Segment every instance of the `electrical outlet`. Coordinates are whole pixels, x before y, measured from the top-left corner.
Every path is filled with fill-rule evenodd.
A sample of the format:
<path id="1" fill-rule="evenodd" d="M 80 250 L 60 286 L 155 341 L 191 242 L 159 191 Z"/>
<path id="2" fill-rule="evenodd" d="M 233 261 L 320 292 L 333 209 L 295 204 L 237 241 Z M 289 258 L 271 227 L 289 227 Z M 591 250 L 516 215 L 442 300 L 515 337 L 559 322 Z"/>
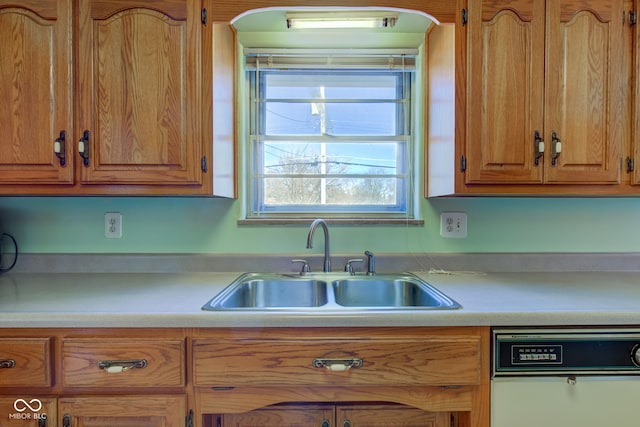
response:
<path id="1" fill-rule="evenodd" d="M 440 236 L 447 238 L 467 238 L 467 215 L 463 212 L 443 212 L 441 215 L 441 223 Z"/>
<path id="2" fill-rule="evenodd" d="M 122 238 L 122 215 L 118 212 L 107 212 L 104 217 L 105 219 L 104 223 L 105 231 L 105 238 Z"/>

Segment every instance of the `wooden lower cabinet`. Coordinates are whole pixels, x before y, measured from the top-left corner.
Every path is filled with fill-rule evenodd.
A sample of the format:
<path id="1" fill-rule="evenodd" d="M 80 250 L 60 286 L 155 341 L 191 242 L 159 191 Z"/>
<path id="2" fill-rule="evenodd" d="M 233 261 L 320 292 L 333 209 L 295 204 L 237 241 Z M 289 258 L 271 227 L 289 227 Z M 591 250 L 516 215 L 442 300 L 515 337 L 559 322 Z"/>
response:
<path id="1" fill-rule="evenodd" d="M 430 412 L 414 408 L 398 405 L 361 405 L 347 406 L 339 405 L 336 410 L 336 426 L 345 427 L 450 427 L 451 414 L 444 412 Z"/>
<path id="2" fill-rule="evenodd" d="M 163 395 L 145 396 L 137 395 L 74 397 L 45 397 L 16 392 L 15 396 L 0 396 L 0 427 L 182 427 L 186 425 L 185 417 L 187 413 L 185 396 L 179 395 Z"/>
<path id="3" fill-rule="evenodd" d="M 17 393 L 13 396 L 0 396 L 0 427 L 53 427 L 57 426 L 57 399 L 54 397 L 46 397 L 21 393 Z"/>
<path id="4" fill-rule="evenodd" d="M 0 427 L 314 427 L 489 427 L 489 374 L 490 332 L 488 327 L 397 327 L 319 328 L 180 328 L 28 329 L 8 328 L 0 330 Z"/>
<path id="5" fill-rule="evenodd" d="M 212 425 L 218 427 L 228 427 L 232 426 L 237 427 L 289 427 L 306 426 L 329 427 L 335 425 L 334 421 L 335 417 L 335 409 L 333 405 L 321 405 L 286 404 L 282 405 L 277 405 L 239 414 L 225 414 L 212 417 L 215 421 Z"/>
<path id="6" fill-rule="evenodd" d="M 298 328 L 228 329 L 198 329 L 191 341 L 196 427 L 313 427 L 379 427 L 489 427 L 489 329 L 482 327 L 420 328 L 305 328 L 304 333 Z"/>
<path id="7" fill-rule="evenodd" d="M 312 404 L 284 404 L 264 408 L 240 414 L 226 414 L 215 416 L 209 420 L 208 424 L 217 427 L 349 427 L 447 427 L 451 426 L 452 414 L 445 412 L 430 412 L 402 405 L 388 404 L 341 404 L 337 405 L 327 404 L 322 405 Z"/>
<path id="8" fill-rule="evenodd" d="M 62 421 L 61 427 L 180 427 L 185 426 L 186 400 L 184 396 L 109 396 L 66 398 L 59 398 L 59 417 Z"/>

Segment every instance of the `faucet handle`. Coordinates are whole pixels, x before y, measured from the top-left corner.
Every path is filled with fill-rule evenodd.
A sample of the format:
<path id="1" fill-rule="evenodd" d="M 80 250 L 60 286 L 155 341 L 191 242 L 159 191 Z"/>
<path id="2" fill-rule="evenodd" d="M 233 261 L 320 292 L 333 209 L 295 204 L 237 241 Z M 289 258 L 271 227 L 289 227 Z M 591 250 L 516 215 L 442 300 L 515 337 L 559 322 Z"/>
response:
<path id="1" fill-rule="evenodd" d="M 349 273 L 351 275 L 355 275 L 355 271 L 354 271 L 352 263 L 357 262 L 363 262 L 363 259 L 350 259 L 346 262 L 345 266 L 344 271 Z"/>
<path id="2" fill-rule="evenodd" d="M 363 253 L 368 257 L 368 262 L 367 275 L 374 275 L 376 274 L 375 269 L 375 260 L 374 253 L 370 252 L 368 250 Z"/>
<path id="3" fill-rule="evenodd" d="M 301 259 L 292 259 L 292 263 L 302 263 L 302 267 L 300 273 L 301 276 L 303 276 L 307 273 L 310 272 L 310 268 L 307 260 Z"/>

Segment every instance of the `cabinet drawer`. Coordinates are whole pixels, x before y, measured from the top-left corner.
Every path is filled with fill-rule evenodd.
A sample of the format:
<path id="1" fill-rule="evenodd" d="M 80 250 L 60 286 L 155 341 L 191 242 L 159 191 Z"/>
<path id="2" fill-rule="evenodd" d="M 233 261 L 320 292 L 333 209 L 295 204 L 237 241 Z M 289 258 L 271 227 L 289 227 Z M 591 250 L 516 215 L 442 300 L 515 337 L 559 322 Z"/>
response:
<path id="1" fill-rule="evenodd" d="M 0 338 L 0 387 L 30 386 L 43 387 L 50 386 L 52 377 L 51 372 L 51 338 L 48 337 L 44 338 Z"/>
<path id="2" fill-rule="evenodd" d="M 480 383 L 481 352 L 480 337 L 472 336 L 438 337 L 434 336 L 418 340 L 397 338 L 353 339 L 200 339 L 194 340 L 194 383 L 199 386 L 282 385 L 395 385 L 399 386 L 420 385 L 471 385 Z"/>
<path id="3" fill-rule="evenodd" d="M 185 372 L 184 339 L 132 339 L 102 338 L 98 339 L 69 338 L 63 340 L 63 382 L 66 387 L 180 387 L 185 385 Z"/>

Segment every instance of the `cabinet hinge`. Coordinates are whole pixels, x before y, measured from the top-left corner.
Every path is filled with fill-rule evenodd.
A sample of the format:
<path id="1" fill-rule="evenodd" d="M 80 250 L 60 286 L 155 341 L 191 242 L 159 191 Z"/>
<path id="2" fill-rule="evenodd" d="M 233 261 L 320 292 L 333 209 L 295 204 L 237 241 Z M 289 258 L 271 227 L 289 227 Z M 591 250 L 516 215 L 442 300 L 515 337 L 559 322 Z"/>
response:
<path id="1" fill-rule="evenodd" d="M 635 11 L 630 11 L 628 15 L 628 18 L 629 26 L 634 26 L 637 22 L 637 12 Z"/>
<path id="2" fill-rule="evenodd" d="M 193 410 L 189 410 L 189 412 L 185 420 L 185 426 L 188 427 L 193 427 L 194 424 L 193 423 L 194 414 Z"/>
<path id="3" fill-rule="evenodd" d="M 466 172 L 467 165 L 467 161 L 465 156 L 463 154 L 460 159 L 460 171 L 462 172 Z"/>
<path id="4" fill-rule="evenodd" d="M 629 157 L 627 157 L 626 160 L 626 171 L 629 173 L 633 172 L 635 169 L 635 163 L 633 158 Z"/>
<path id="5" fill-rule="evenodd" d="M 207 157 L 205 156 L 203 156 L 201 160 L 201 168 L 202 172 L 207 173 L 208 171 L 207 161 Z"/>
<path id="6" fill-rule="evenodd" d="M 468 20 L 468 15 L 467 10 L 463 8 L 461 11 L 461 20 L 462 26 L 465 26 L 467 24 Z"/>
<path id="7" fill-rule="evenodd" d="M 206 25 L 207 23 L 207 10 L 206 8 L 202 8 L 201 11 L 201 21 L 203 25 Z"/>

